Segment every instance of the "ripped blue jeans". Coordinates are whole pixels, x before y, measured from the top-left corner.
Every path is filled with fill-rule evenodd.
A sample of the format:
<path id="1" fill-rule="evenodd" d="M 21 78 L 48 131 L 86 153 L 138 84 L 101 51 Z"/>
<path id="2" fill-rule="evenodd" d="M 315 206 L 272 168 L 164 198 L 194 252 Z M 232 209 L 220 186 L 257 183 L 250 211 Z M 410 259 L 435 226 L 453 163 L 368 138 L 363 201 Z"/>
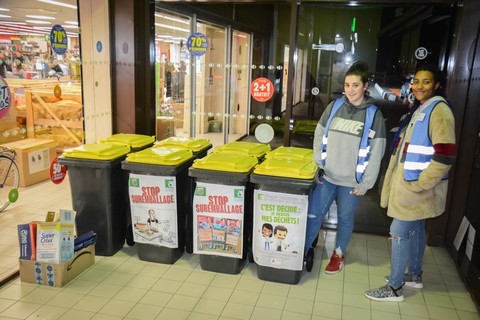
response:
<path id="1" fill-rule="evenodd" d="M 403 277 L 408 264 L 408 273 L 412 275 L 421 275 L 422 271 L 422 263 L 426 245 L 426 241 L 425 220 L 405 221 L 394 219 L 391 224 L 390 228 L 390 232 L 392 244 L 391 261 L 391 273 L 389 277 L 389 282 L 390 286 L 396 289 L 403 285 Z"/>
<path id="2" fill-rule="evenodd" d="M 353 231 L 356 210 L 361 197 L 350 193 L 354 189 L 351 187 L 346 187 L 333 184 L 321 177 L 323 184 L 318 184 L 314 187 L 309 196 L 309 202 L 306 233 L 305 255 L 313 243 L 319 232 L 323 221 L 333 202 L 335 199 L 337 206 L 337 214 L 338 220 L 335 249 L 339 247 L 344 255 Z"/>

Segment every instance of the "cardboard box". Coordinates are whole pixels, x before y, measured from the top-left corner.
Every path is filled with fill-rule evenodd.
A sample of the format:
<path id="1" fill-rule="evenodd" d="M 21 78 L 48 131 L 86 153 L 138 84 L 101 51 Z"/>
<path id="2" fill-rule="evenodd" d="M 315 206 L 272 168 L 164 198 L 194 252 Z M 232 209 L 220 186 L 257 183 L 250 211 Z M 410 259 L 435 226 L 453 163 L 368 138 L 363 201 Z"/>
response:
<path id="1" fill-rule="evenodd" d="M 55 140 L 39 139 L 26 139 L 4 144 L 2 146 L 11 148 L 15 150 L 17 155 L 15 161 L 18 167 L 20 175 L 20 179 L 19 186 L 24 187 L 49 179 L 50 171 L 50 164 L 56 156 L 56 149 L 57 143 Z"/>
<path id="2" fill-rule="evenodd" d="M 175 135 L 175 119 L 174 117 L 162 116 L 157 116 L 156 121 L 156 140 L 159 141 L 166 139 Z"/>
<path id="3" fill-rule="evenodd" d="M 91 245 L 77 252 L 72 259 L 67 262 L 56 264 L 27 260 L 19 259 L 19 264 L 20 278 L 22 282 L 26 282 L 40 284 L 57 287 L 61 287 L 79 275 L 89 267 L 95 263 L 95 246 Z"/>

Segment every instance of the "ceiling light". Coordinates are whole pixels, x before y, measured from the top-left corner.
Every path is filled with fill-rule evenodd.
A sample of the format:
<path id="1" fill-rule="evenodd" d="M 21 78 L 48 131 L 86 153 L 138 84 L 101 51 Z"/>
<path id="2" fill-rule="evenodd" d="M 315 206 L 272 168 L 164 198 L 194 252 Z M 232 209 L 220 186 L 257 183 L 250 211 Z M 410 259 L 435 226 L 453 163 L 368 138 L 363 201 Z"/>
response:
<path id="1" fill-rule="evenodd" d="M 175 30 L 186 32 L 190 32 L 190 30 L 183 28 L 173 26 L 164 24 L 156 23 L 155 22 L 155 26 L 162 27 Z"/>
<path id="2" fill-rule="evenodd" d="M 65 21 L 66 24 L 77 25 L 78 27 L 78 21 Z"/>
<path id="3" fill-rule="evenodd" d="M 160 18 L 177 22 L 189 25 L 191 23 L 187 20 L 186 20 L 178 18 L 168 16 L 156 13 L 155 12 L 155 16 L 159 18 Z"/>
<path id="4" fill-rule="evenodd" d="M 0 14 L 0 18 L 10 18 L 12 17 L 8 15 Z"/>
<path id="5" fill-rule="evenodd" d="M 10 9 L 5 8 L 1 8 L 0 6 L 0 11 L 10 11 Z"/>
<path id="6" fill-rule="evenodd" d="M 0 24 L 13 25 L 26 25 L 26 23 L 24 22 L 0 22 Z"/>
<path id="7" fill-rule="evenodd" d="M 26 15 L 26 17 L 36 19 L 53 20 L 55 20 L 55 18 L 50 16 L 36 15 Z"/>
<path id="8" fill-rule="evenodd" d="M 42 2 L 54 5 L 65 7 L 73 9 L 77 9 L 77 7 L 78 6 L 65 3 L 59 1 L 51 0 L 39 0 L 37 1 Z"/>
<path id="9" fill-rule="evenodd" d="M 38 24 L 50 24 L 52 23 L 48 21 L 36 20 L 26 20 L 27 23 Z"/>

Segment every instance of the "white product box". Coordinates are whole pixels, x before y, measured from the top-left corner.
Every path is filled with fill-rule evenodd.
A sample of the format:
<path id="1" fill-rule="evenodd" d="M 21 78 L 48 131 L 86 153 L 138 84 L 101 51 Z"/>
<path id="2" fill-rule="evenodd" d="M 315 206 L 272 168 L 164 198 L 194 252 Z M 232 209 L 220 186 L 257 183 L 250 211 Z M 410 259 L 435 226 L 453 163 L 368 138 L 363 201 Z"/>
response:
<path id="1" fill-rule="evenodd" d="M 75 212 L 71 210 L 60 210 L 60 221 L 56 222 L 39 222 L 37 225 L 37 262 L 61 263 L 69 260 L 73 257 L 74 249 Z"/>

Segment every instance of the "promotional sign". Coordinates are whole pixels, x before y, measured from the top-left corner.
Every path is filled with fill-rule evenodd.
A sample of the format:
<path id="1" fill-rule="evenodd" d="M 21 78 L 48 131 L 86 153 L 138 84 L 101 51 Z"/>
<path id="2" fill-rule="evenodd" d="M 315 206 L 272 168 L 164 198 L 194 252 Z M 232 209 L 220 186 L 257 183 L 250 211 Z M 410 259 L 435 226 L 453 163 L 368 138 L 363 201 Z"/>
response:
<path id="1" fill-rule="evenodd" d="M 63 27 L 62 26 L 57 24 L 52 27 L 50 34 L 50 40 L 51 46 L 53 50 L 56 54 L 62 55 L 66 52 L 68 40 L 67 35 Z"/>
<path id="2" fill-rule="evenodd" d="M 66 175 L 67 170 L 66 166 L 59 163 L 58 161 L 58 157 L 56 157 L 52 162 L 50 165 L 50 178 L 52 182 L 56 184 L 60 184 L 64 179 Z"/>
<path id="3" fill-rule="evenodd" d="M 193 55 L 198 56 L 204 55 L 207 51 L 209 47 L 208 39 L 204 34 L 200 33 L 192 33 L 187 40 L 187 48 L 189 52 Z"/>
<path id="4" fill-rule="evenodd" d="M 273 84 L 269 79 L 265 78 L 257 78 L 252 82 L 250 90 L 251 92 L 252 97 L 257 101 L 261 102 L 265 102 L 272 98 L 274 93 L 274 89 Z"/>
<path id="5" fill-rule="evenodd" d="M 10 90 L 7 83 L 6 82 L 1 76 L 0 78 L 0 119 L 4 117 L 8 112 L 10 109 L 12 97 Z"/>
<path id="6" fill-rule="evenodd" d="M 261 266 L 298 271 L 303 269 L 304 245 L 305 241 L 308 201 L 308 195 L 298 195 L 258 190 L 254 190 L 254 210 L 253 233 L 252 237 L 253 241 L 253 253 L 255 262 Z"/>
<path id="7" fill-rule="evenodd" d="M 193 202 L 194 226 L 194 253 L 199 254 L 205 254 L 225 256 L 235 258 L 242 258 L 243 246 L 244 193 L 245 186 L 230 186 L 204 183 L 198 182 L 195 190 Z"/>
<path id="8" fill-rule="evenodd" d="M 171 248 L 178 248 L 177 208 L 176 179 L 174 176 L 156 176 L 148 175 L 130 174 L 129 179 L 129 193 L 134 239 L 135 242 L 142 243 L 153 244 Z"/>

